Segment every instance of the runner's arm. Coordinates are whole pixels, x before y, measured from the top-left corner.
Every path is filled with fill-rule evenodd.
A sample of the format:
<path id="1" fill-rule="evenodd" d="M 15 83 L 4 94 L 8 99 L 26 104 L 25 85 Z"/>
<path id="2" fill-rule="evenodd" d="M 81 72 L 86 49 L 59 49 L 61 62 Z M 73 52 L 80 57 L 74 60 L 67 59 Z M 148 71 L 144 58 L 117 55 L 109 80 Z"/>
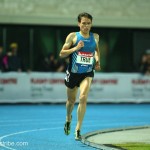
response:
<path id="1" fill-rule="evenodd" d="M 96 43 L 95 59 L 96 61 L 95 68 L 96 70 L 100 70 L 101 69 L 100 64 L 100 55 L 99 42 L 99 35 L 98 34 L 94 34 L 95 39 Z"/>
<path id="2" fill-rule="evenodd" d="M 78 50 L 84 46 L 84 43 L 81 41 L 78 42 L 80 43 L 76 44 L 78 45 L 72 48 L 70 48 L 73 44 L 73 39 L 75 38 L 76 34 L 74 33 L 70 33 L 67 37 L 65 43 L 62 48 L 59 55 L 61 58 L 64 58 L 68 56 L 74 52 Z"/>

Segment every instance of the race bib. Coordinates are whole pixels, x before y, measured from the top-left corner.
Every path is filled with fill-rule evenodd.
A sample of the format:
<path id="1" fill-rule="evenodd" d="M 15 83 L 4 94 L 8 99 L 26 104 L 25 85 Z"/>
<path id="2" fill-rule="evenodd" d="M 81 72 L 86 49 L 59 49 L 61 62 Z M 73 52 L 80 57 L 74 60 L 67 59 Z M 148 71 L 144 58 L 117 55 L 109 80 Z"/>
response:
<path id="1" fill-rule="evenodd" d="M 77 59 L 76 63 L 88 65 L 92 65 L 93 63 L 93 58 L 94 60 L 93 55 L 93 53 L 87 52 L 78 52 Z"/>

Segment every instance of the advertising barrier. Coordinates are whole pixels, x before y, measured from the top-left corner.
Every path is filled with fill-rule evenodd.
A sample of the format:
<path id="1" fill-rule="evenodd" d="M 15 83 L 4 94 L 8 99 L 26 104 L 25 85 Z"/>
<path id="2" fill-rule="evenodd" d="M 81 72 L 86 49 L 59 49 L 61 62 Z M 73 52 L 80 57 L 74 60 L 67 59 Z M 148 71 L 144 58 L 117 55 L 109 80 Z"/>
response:
<path id="1" fill-rule="evenodd" d="M 64 84 L 65 73 L 40 73 L 36 72 L 30 73 L 19 73 L 11 72 L 9 73 L 0 73 L 0 103 L 35 103 L 39 102 L 42 103 L 46 102 L 51 103 L 62 103 L 66 102 L 67 97 L 66 96 L 66 88 Z M 95 73 L 95 75 L 91 87 L 88 98 L 88 102 L 97 103 L 106 103 L 113 102 L 111 103 L 132 102 L 136 103 L 145 102 L 150 102 L 150 76 L 144 76 L 140 74 L 136 73 L 132 74 L 126 73 Z M 79 101 L 77 96 L 77 102 Z"/>

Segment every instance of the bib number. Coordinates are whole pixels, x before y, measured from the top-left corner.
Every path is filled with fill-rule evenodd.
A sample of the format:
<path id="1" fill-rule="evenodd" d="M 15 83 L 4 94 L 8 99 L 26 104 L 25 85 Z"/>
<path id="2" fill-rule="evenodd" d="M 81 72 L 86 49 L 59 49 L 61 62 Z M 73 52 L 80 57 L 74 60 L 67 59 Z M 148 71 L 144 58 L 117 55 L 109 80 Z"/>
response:
<path id="1" fill-rule="evenodd" d="M 80 64 L 91 65 L 93 64 L 93 54 L 89 52 L 78 52 L 77 59 L 77 61 L 76 62 Z"/>

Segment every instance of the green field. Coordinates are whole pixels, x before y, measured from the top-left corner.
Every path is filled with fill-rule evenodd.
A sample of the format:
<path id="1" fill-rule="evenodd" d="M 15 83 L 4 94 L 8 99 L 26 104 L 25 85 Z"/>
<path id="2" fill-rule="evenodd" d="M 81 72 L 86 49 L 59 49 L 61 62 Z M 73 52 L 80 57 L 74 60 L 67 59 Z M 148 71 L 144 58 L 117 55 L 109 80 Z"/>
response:
<path id="1" fill-rule="evenodd" d="M 150 150 L 150 142 L 149 144 L 145 143 L 124 143 L 122 144 L 117 144 L 113 145 L 127 150 Z"/>

